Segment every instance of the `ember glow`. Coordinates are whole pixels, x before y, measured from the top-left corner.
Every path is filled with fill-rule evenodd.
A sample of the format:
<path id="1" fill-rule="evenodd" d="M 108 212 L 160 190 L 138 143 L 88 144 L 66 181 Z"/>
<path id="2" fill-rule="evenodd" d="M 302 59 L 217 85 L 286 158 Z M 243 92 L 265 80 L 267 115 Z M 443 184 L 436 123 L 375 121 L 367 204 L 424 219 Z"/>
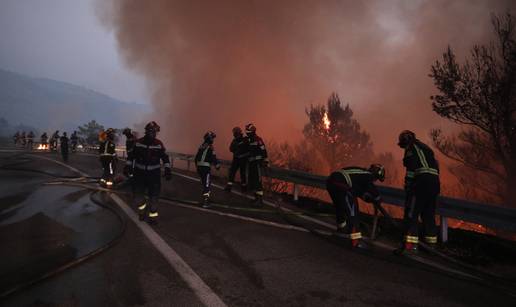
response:
<path id="1" fill-rule="evenodd" d="M 326 111 L 323 118 L 323 122 L 325 129 L 325 130 L 329 130 L 330 129 L 330 125 L 331 123 L 328 117 L 328 113 Z"/>
<path id="2" fill-rule="evenodd" d="M 47 150 L 49 149 L 49 145 L 45 145 L 41 144 L 39 146 L 38 144 L 37 150 Z"/>

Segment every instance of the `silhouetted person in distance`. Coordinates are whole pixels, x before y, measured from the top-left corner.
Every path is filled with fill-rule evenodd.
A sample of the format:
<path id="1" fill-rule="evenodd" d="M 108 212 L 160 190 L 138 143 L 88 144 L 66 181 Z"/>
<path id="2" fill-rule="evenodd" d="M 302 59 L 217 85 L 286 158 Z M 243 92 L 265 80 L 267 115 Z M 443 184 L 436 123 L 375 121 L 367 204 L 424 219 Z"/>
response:
<path id="1" fill-rule="evenodd" d="M 61 137 L 60 138 L 60 143 L 61 153 L 64 161 L 67 162 L 68 160 L 68 156 L 69 150 L 68 146 L 69 140 L 66 132 L 63 132 L 63 136 Z"/>
<path id="2" fill-rule="evenodd" d="M 71 136 L 70 138 L 72 150 L 72 152 L 76 152 L 77 145 L 78 143 L 78 138 L 77 133 L 78 132 L 74 131 Z"/>

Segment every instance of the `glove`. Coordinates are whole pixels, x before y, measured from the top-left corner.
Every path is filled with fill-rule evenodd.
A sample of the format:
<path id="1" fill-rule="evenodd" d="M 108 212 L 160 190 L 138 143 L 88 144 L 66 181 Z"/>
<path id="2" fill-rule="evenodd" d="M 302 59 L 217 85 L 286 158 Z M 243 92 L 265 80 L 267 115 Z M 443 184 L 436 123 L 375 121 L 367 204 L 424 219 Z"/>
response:
<path id="1" fill-rule="evenodd" d="M 220 170 L 221 166 L 220 164 L 216 164 L 215 166 L 216 170 Z"/>
<path id="2" fill-rule="evenodd" d="M 133 176 L 132 175 L 132 169 L 130 165 L 125 165 L 123 171 L 124 176 L 129 177 Z"/>
<path id="3" fill-rule="evenodd" d="M 170 181 L 172 177 L 171 169 L 167 167 L 168 168 L 165 168 L 164 174 L 163 178 L 164 177 L 166 181 Z"/>
<path id="4" fill-rule="evenodd" d="M 266 168 L 267 168 L 271 165 L 270 164 L 269 160 L 265 160 L 262 162 L 262 166 Z"/>

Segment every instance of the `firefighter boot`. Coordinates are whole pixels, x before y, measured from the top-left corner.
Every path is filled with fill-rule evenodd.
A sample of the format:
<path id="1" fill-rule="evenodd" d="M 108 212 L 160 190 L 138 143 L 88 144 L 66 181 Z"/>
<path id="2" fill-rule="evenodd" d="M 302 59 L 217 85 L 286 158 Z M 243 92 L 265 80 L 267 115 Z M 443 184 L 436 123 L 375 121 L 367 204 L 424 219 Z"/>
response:
<path id="1" fill-rule="evenodd" d="M 149 211 L 148 218 L 147 220 L 148 224 L 153 225 L 157 225 L 158 223 L 158 213 L 157 211 L 151 212 L 153 211 Z"/>
<path id="2" fill-rule="evenodd" d="M 206 208 L 205 209 L 212 207 L 210 205 L 210 200 L 209 195 L 204 195 L 204 198 L 202 204 L 202 208 Z"/>
<path id="3" fill-rule="evenodd" d="M 145 201 L 144 203 L 139 206 L 138 209 L 139 220 L 142 221 L 144 221 L 146 217 L 147 209 L 147 205 Z"/>
<path id="4" fill-rule="evenodd" d="M 253 205 L 257 207 L 262 207 L 263 205 L 263 192 L 261 193 L 257 192 L 256 194 L 255 192 L 255 197 L 253 201 Z"/>
<path id="5" fill-rule="evenodd" d="M 393 251 L 394 255 L 413 254 L 417 254 L 418 252 L 418 243 L 406 242 L 404 242 L 399 248 Z"/>

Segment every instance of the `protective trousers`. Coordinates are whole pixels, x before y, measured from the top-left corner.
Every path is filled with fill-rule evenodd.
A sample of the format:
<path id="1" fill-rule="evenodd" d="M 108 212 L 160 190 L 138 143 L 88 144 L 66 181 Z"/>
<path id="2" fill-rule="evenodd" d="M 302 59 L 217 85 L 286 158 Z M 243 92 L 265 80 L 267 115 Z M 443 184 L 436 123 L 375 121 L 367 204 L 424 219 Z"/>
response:
<path id="1" fill-rule="evenodd" d="M 209 167 L 200 166 L 196 168 L 199 176 L 200 176 L 202 187 L 203 194 L 204 198 L 208 198 L 210 197 L 211 189 L 211 168 Z"/>
<path id="2" fill-rule="evenodd" d="M 255 195 L 259 197 L 263 196 L 262 178 L 262 171 L 261 160 L 249 161 L 247 164 L 248 185 L 250 189 L 255 191 Z"/>
<path id="3" fill-rule="evenodd" d="M 232 185 L 234 182 L 235 176 L 238 170 L 240 170 L 240 176 L 241 186 L 245 186 L 247 185 L 246 170 L 247 159 L 246 158 L 242 158 L 234 157 L 232 161 L 231 165 L 229 169 L 228 180 L 228 185 Z"/>
<path id="4" fill-rule="evenodd" d="M 359 230 L 359 208 L 357 198 L 353 196 L 350 189 L 346 189 L 341 186 L 334 183 L 333 179 L 331 178 L 327 180 L 327 190 L 336 208 L 336 221 L 339 228 L 343 229 L 344 233 L 348 234 L 350 239 L 361 239 L 361 233 Z"/>
<path id="5" fill-rule="evenodd" d="M 133 177 L 134 179 L 134 202 L 138 210 L 140 220 L 148 218 L 150 222 L 156 221 L 158 216 L 158 202 L 160 194 L 161 184 L 161 175 L 159 170 L 156 172 L 140 171 L 136 171 Z"/>
<path id="6" fill-rule="evenodd" d="M 68 160 L 68 147 L 64 146 L 61 147 L 61 152 L 63 160 L 63 161 L 67 162 Z"/>
<path id="7" fill-rule="evenodd" d="M 102 179 L 106 181 L 113 181 L 115 172 L 115 162 L 113 157 L 111 156 L 101 156 L 100 159 L 102 166 L 103 170 Z"/>
<path id="8" fill-rule="evenodd" d="M 413 190 L 407 199 L 407 203 L 405 208 L 404 217 L 405 234 L 404 239 L 404 243 L 417 244 L 418 242 L 418 226 L 419 216 L 422 220 L 424 229 L 425 241 L 432 244 L 437 243 L 437 229 L 435 221 L 435 214 L 437 198 L 440 192 L 440 185 L 438 176 L 427 174 L 420 174 L 415 180 Z"/>

